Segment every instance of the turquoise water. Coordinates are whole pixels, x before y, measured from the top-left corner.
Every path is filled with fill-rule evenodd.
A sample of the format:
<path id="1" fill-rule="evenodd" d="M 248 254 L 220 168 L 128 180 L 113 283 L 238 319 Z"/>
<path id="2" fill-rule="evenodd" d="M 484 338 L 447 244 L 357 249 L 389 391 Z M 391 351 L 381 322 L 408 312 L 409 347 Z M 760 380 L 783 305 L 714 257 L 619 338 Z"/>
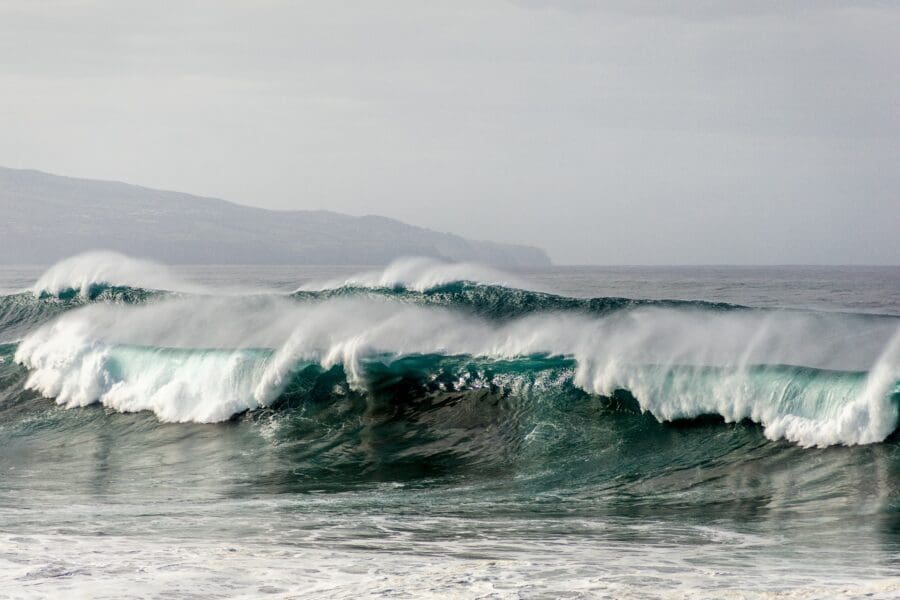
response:
<path id="1" fill-rule="evenodd" d="M 1 273 L 0 323 L 0 597 L 169 597 L 729 597 L 896 597 L 900 592 L 900 447 L 897 435 L 900 369 L 899 269 L 601 269 L 577 268 L 510 274 L 413 262 L 360 276 L 347 269 L 215 267 L 174 270 L 88 258 L 57 271 L 23 267 Z"/>

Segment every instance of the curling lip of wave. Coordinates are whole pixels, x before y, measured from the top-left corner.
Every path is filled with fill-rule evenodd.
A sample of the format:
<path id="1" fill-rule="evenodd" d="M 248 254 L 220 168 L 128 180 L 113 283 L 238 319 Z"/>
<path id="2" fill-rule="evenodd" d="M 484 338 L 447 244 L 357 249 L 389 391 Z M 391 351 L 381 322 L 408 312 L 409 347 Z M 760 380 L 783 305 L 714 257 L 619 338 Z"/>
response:
<path id="1" fill-rule="evenodd" d="M 28 386 L 70 407 L 99 401 L 123 411 L 150 410 L 168 421 L 221 421 L 240 411 L 272 404 L 283 392 L 300 366 L 342 367 L 352 388 L 367 389 L 367 363 L 377 356 L 401 357 L 414 355 L 471 356 L 481 361 L 517 359 L 540 354 L 573 359 L 572 384 L 588 393 L 609 396 L 618 389 L 628 389 L 644 408 L 662 421 L 716 413 L 731 421 L 748 418 L 764 425 L 767 437 L 788 439 L 805 446 L 870 443 L 884 440 L 897 425 L 896 385 L 900 358 L 900 335 L 895 324 L 848 321 L 841 317 L 646 308 L 600 317 L 581 314 L 540 313 L 500 324 L 441 308 L 413 306 L 364 298 L 346 298 L 299 305 L 282 298 L 175 298 L 149 304 L 128 306 L 95 304 L 68 313 L 29 334 L 19 345 L 15 360 L 31 369 Z M 755 364 L 798 364 L 820 369 L 865 370 L 869 374 L 860 378 L 791 375 L 760 378 Z M 725 370 L 708 372 L 706 366 Z"/>

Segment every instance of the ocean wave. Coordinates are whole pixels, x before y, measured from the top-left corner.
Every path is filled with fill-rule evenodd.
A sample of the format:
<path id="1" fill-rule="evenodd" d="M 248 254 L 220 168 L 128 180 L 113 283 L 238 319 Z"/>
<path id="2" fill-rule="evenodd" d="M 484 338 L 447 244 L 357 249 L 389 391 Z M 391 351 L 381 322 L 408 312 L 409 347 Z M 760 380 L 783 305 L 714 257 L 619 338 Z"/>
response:
<path id="1" fill-rule="evenodd" d="M 113 252 L 88 252 L 60 262 L 46 271 L 29 291 L 0 297 L 0 342 L 15 341 L 31 329 L 66 311 L 92 303 L 142 303 L 173 295 L 186 296 L 284 295 L 297 302 L 315 302 L 332 299 L 357 297 L 389 300 L 409 304 L 445 307 L 496 320 L 508 320 L 539 312 L 564 311 L 603 314 L 614 311 L 648 306 L 696 308 L 711 310 L 737 310 L 747 308 L 731 304 L 699 301 L 647 300 L 615 297 L 573 298 L 527 288 L 513 277 L 492 269 L 470 264 L 448 264 L 429 259 L 405 259 L 397 261 L 379 271 L 373 271 L 326 283 L 310 284 L 290 294 L 268 290 L 209 288 L 177 276 L 168 267 L 147 261 L 138 260 Z M 508 288 L 500 282 L 522 286 Z"/>
<path id="2" fill-rule="evenodd" d="M 135 304 L 166 296 L 167 292 L 130 287 L 96 284 L 89 287 L 84 294 L 75 290 L 64 290 L 55 295 L 44 294 L 37 296 L 29 292 L 0 296 L 0 343 L 8 343 L 19 339 L 33 329 L 63 312 L 84 306 L 91 303 L 120 303 Z"/>
<path id="3" fill-rule="evenodd" d="M 61 261 L 51 267 L 40 277 L 30 291 L 37 297 L 69 297 L 76 295 L 91 297 L 98 288 L 129 288 L 150 291 L 178 291 L 190 293 L 208 293 L 210 289 L 180 277 L 165 265 L 109 251 L 90 251 Z M 382 269 L 361 272 L 346 278 L 308 283 L 298 288 L 297 292 L 319 292 L 343 288 L 408 290 L 422 292 L 450 284 L 463 282 L 506 287 L 527 287 L 518 277 L 492 268 L 472 263 L 449 263 L 427 258 L 406 258 L 396 260 Z"/>
<path id="4" fill-rule="evenodd" d="M 650 300 L 613 297 L 575 298 L 544 292 L 462 281 L 443 284 L 420 291 L 403 288 L 376 288 L 347 286 L 317 291 L 299 291 L 292 294 L 293 298 L 302 301 L 354 297 L 382 298 L 406 303 L 454 308 L 497 320 L 510 319 L 541 312 L 578 312 L 602 314 L 614 311 L 643 307 L 663 307 L 711 310 L 744 310 L 744 306 L 717 302 L 670 300 Z"/>
<path id="5" fill-rule="evenodd" d="M 65 313 L 27 335 L 18 346 L 14 359 L 30 369 L 27 386 L 67 407 L 99 402 L 120 411 L 151 410 L 164 421 L 217 422 L 244 411 L 271 405 L 284 395 L 298 372 L 312 366 L 326 371 L 339 366 L 350 389 L 362 394 L 379 381 L 377 365 L 401 364 L 415 357 L 432 357 L 422 376 L 427 379 L 447 372 L 440 361 L 466 361 L 466 372 L 496 373 L 499 363 L 528 364 L 529 373 L 517 372 L 504 386 L 537 381 L 548 365 L 533 360 L 571 361 L 570 371 L 556 382 L 598 397 L 613 397 L 626 389 L 639 407 L 663 422 L 717 413 L 727 421 L 751 420 L 762 425 L 770 439 L 786 439 L 804 446 L 874 443 L 885 439 L 897 426 L 897 382 L 900 378 L 900 330 L 896 321 L 839 315 L 749 311 L 711 311 L 693 307 L 641 307 L 599 315 L 576 312 L 538 312 L 500 322 L 444 307 L 423 306 L 370 297 L 339 297 L 299 303 L 285 296 L 248 297 L 175 297 L 144 304 L 93 304 Z M 497 379 L 469 377 L 471 385 L 501 385 Z"/>
<path id="6" fill-rule="evenodd" d="M 177 276 L 166 266 L 150 261 L 132 258 L 122 254 L 110 251 L 94 251 L 80 254 L 64 260 L 50 267 L 37 281 L 30 291 L 37 297 L 51 297 L 70 298 L 77 295 L 86 298 L 96 297 L 102 290 L 110 288 L 127 288 L 148 291 L 158 290 L 193 292 L 203 292 L 202 286 L 185 280 Z"/>
<path id="7" fill-rule="evenodd" d="M 517 277 L 489 267 L 472 263 L 448 263 L 429 258 L 411 257 L 396 260 L 384 268 L 362 272 L 342 279 L 334 279 L 322 282 L 310 282 L 300 287 L 297 292 L 311 292 L 349 288 L 388 289 L 403 289 L 421 292 L 454 283 L 464 282 L 505 287 L 525 287 L 524 283 Z"/>

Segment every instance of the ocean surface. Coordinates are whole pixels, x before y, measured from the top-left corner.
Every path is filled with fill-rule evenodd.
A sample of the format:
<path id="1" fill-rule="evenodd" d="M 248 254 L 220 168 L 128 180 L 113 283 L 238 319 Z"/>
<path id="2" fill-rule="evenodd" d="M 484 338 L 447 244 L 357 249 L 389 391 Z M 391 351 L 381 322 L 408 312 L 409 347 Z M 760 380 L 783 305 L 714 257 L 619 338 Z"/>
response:
<path id="1" fill-rule="evenodd" d="M 91 253 L 48 267 L 0 267 L 0 598 L 698 598 L 900 598 L 900 267 L 569 267 L 513 272 L 410 258 L 382 269 L 305 267 L 165 267 L 109 253 Z"/>

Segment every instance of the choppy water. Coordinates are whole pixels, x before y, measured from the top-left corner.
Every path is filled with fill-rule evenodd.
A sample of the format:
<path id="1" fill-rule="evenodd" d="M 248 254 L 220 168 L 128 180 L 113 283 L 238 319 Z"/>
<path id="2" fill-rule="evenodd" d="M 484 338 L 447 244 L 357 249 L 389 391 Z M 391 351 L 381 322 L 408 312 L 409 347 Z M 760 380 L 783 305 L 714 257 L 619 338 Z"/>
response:
<path id="1" fill-rule="evenodd" d="M 111 255 L 93 255 L 52 268 L 0 268 L 0 597 L 489 597 L 891 597 L 900 596 L 900 444 L 897 433 L 900 383 L 900 268 L 566 268 L 509 274 L 473 266 L 406 261 L 377 272 L 320 268 L 198 267 L 167 269 Z"/>

